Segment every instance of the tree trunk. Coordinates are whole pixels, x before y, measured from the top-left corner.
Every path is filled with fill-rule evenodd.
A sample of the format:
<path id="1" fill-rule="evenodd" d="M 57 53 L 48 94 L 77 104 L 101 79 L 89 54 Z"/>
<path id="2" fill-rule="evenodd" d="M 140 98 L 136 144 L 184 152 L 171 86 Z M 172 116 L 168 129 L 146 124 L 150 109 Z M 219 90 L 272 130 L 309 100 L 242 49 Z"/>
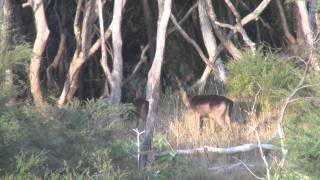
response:
<path id="1" fill-rule="evenodd" d="M 160 88 L 159 90 L 160 82 L 161 70 L 163 62 L 163 57 L 164 53 L 166 32 L 169 19 L 171 12 L 171 8 L 172 0 L 158 0 L 158 9 L 159 9 L 157 33 L 156 47 L 156 51 L 154 59 L 150 70 L 148 74 L 147 91 L 146 99 L 149 101 L 149 109 L 148 113 L 143 144 L 143 151 L 146 152 L 151 150 L 153 135 L 154 128 L 156 117 L 156 110 L 159 98 L 159 94 Z M 147 154 L 144 154 L 140 160 L 140 167 L 145 167 L 149 159 Z"/>
<path id="2" fill-rule="evenodd" d="M 112 42 L 114 55 L 113 64 L 113 69 L 111 75 L 111 91 L 109 99 L 110 104 L 119 104 L 121 100 L 121 93 L 122 95 L 121 87 L 123 75 L 123 67 L 122 46 L 121 26 L 122 20 L 122 12 L 126 2 L 126 0 L 115 0 L 114 3 L 114 7 L 112 25 Z"/>
<path id="3" fill-rule="evenodd" d="M 68 76 L 58 102 L 58 106 L 62 106 L 73 98 L 78 88 L 79 75 L 81 68 L 86 61 L 88 57 L 89 52 L 89 48 L 91 47 L 93 32 L 92 34 L 93 29 L 93 25 L 97 17 L 94 12 L 96 2 L 92 0 L 86 1 L 85 7 L 85 11 L 83 19 L 81 30 L 80 29 L 80 23 L 79 21 L 80 17 L 80 13 L 82 5 L 83 0 L 79 0 L 78 3 L 76 15 L 74 25 L 74 31 L 77 43 L 77 47 L 70 65 Z"/>
<path id="4" fill-rule="evenodd" d="M 47 75 L 47 79 L 49 87 L 53 86 L 58 89 L 60 90 L 61 86 L 61 79 L 63 79 L 64 71 L 65 71 L 64 66 L 62 66 L 64 62 L 66 54 L 67 33 L 67 6 L 71 4 L 67 3 L 61 3 L 61 18 L 59 15 L 57 7 L 58 5 L 56 0 L 55 8 L 55 12 L 58 20 L 59 26 L 60 36 L 60 40 L 57 53 L 52 62 L 48 67 L 46 71 Z M 54 72 L 57 72 L 59 81 L 55 81 L 54 76 Z"/>
<path id="5" fill-rule="evenodd" d="M 45 51 L 47 43 L 48 38 L 50 33 L 47 23 L 46 19 L 45 10 L 44 4 L 42 0 L 33 0 L 32 2 L 32 6 L 34 14 L 36 26 L 37 33 L 35 42 L 33 48 L 33 56 L 31 60 L 30 67 L 29 78 L 30 80 L 31 92 L 34 99 L 34 103 L 38 106 L 44 105 L 45 104 L 45 100 L 41 87 L 40 75 L 41 69 L 42 60 L 42 56 Z"/>
<path id="6" fill-rule="evenodd" d="M 317 35 L 316 34 L 318 30 L 317 17 L 317 12 L 319 8 L 320 2 L 319 4 L 319 0 L 310 0 L 309 16 L 311 27 L 311 29 L 313 33 L 313 35 Z"/>
<path id="7" fill-rule="evenodd" d="M 2 24 L 3 10 L 3 8 L 4 0 L 0 0 L 0 24 Z"/>
<path id="8" fill-rule="evenodd" d="M 14 25 L 13 21 L 14 21 L 13 2 L 10 0 L 5 0 L 3 4 L 1 1 L 1 6 L 3 6 L 1 10 L 2 10 L 1 15 L 1 38 L 1 45 L 0 43 L 1 52 L 3 52 L 7 51 L 9 47 L 12 43 L 12 41 Z M 3 11 L 3 15 L 2 13 Z"/>
<path id="9" fill-rule="evenodd" d="M 241 54 L 240 50 L 236 48 L 236 46 L 227 38 L 223 32 L 215 23 L 217 20 L 217 18 L 213 8 L 211 0 L 206 0 L 208 8 L 207 9 L 207 13 L 211 21 L 211 23 L 216 34 L 219 39 L 227 50 L 232 56 L 235 59 L 240 59 L 242 55 Z"/>
<path id="10" fill-rule="evenodd" d="M 101 97 L 103 99 L 107 98 L 109 95 L 109 87 L 108 83 L 110 82 L 111 78 L 110 69 L 109 71 L 108 64 L 107 53 L 106 48 L 104 34 L 104 24 L 103 15 L 102 4 L 101 0 L 98 1 L 99 15 L 99 24 L 101 40 L 101 61 L 100 61 L 102 68 L 104 72 L 105 78 L 103 91 Z"/>
<path id="11" fill-rule="evenodd" d="M 150 46 L 148 53 L 150 59 L 152 59 L 154 55 L 155 51 L 154 43 L 153 39 L 154 35 L 153 21 L 152 20 L 153 14 L 152 14 L 148 0 L 142 0 L 143 9 L 144 15 L 144 19 L 147 32 L 148 42 L 149 43 L 151 43 Z"/>
<path id="12" fill-rule="evenodd" d="M 280 21 L 281 27 L 283 31 L 284 35 L 288 42 L 289 46 L 295 45 L 296 44 L 296 40 L 292 34 L 290 32 L 289 27 L 287 23 L 287 18 L 286 20 L 285 12 L 283 8 L 283 6 L 280 0 L 276 0 L 277 8 L 279 12 L 280 17 Z"/>
<path id="13" fill-rule="evenodd" d="M 309 53 L 309 58 L 311 58 L 311 62 L 310 60 L 311 66 L 312 68 L 317 71 L 320 71 L 320 68 L 318 63 L 317 62 L 316 54 L 311 50 L 314 48 L 314 43 L 313 34 L 310 23 L 308 13 L 306 1 L 300 0 L 295 1 L 295 2 L 298 9 L 298 13 L 300 17 L 300 25 L 304 39 L 304 40 L 308 47 L 306 48 L 309 50 L 308 55 Z"/>
<path id="14" fill-rule="evenodd" d="M 214 36 L 212 27 L 208 16 L 206 10 L 207 9 L 206 2 L 202 0 L 198 0 L 198 10 L 200 22 L 201 32 L 202 30 L 202 35 L 205 47 L 209 56 L 209 62 L 213 64 L 216 58 L 217 50 L 216 40 Z M 212 71 L 210 67 L 206 66 L 205 70 L 201 77 L 197 83 L 200 85 L 199 88 L 199 92 L 203 92 L 206 82 L 206 81 Z M 214 72 L 217 69 L 213 69 Z"/>

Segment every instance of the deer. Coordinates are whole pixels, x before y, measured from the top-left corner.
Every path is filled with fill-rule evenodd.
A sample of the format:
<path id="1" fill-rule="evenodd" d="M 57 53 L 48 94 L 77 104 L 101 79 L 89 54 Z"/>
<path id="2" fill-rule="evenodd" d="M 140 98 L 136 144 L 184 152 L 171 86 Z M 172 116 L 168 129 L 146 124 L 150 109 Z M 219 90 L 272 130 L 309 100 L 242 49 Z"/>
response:
<path id="1" fill-rule="evenodd" d="M 145 78 L 138 82 L 136 87 L 135 98 L 133 103 L 136 110 L 135 109 L 136 123 L 137 128 L 138 127 L 142 124 L 145 125 L 148 113 L 149 106 L 149 102 L 144 98 L 144 86 L 146 83 L 147 79 Z"/>
<path id="2" fill-rule="evenodd" d="M 181 82 L 178 78 L 177 76 L 174 76 L 177 82 L 182 98 L 183 103 L 187 106 L 188 109 L 190 109 L 198 115 L 200 124 L 200 131 L 202 131 L 204 122 L 203 117 L 209 118 L 209 121 L 213 120 L 224 130 L 231 130 L 231 114 L 233 106 L 233 101 L 230 99 L 224 96 L 216 95 L 198 95 L 190 97 L 187 93 L 185 89 L 183 87 Z"/>
<path id="3" fill-rule="evenodd" d="M 149 102 L 143 98 L 136 98 L 134 102 L 134 105 L 136 109 L 135 114 L 137 119 L 136 121 L 136 125 L 138 128 L 141 123 L 145 124 L 146 122 L 147 117 L 148 113 L 149 106 Z"/>

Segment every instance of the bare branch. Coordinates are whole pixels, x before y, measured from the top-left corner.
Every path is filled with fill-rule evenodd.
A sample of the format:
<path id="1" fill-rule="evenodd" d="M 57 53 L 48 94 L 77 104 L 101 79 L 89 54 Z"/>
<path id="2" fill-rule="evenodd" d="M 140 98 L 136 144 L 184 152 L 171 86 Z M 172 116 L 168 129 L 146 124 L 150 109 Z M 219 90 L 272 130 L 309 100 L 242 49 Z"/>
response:
<path id="1" fill-rule="evenodd" d="M 241 160 L 237 158 L 234 159 L 238 159 L 236 160 L 240 161 L 241 164 L 243 164 L 250 174 L 254 176 L 255 178 L 260 180 L 264 180 L 264 178 L 262 178 L 256 175 L 248 166 L 248 165 Z"/>
<path id="2" fill-rule="evenodd" d="M 232 147 L 224 148 L 218 148 L 209 146 L 205 146 L 197 148 L 189 149 L 178 149 L 173 152 L 176 154 L 189 154 L 204 153 L 208 152 L 222 154 L 233 154 L 237 153 L 250 151 L 256 149 L 260 147 L 259 144 L 255 143 L 249 143 L 251 144 L 246 144 Z M 261 144 L 261 148 L 264 149 L 268 150 L 272 150 L 274 149 L 274 145 L 270 144 Z M 172 151 L 164 151 L 166 152 L 157 153 L 156 156 L 162 156 L 167 155 L 172 153 Z"/>
<path id="3" fill-rule="evenodd" d="M 147 59 L 146 54 L 150 44 L 149 44 L 145 47 L 141 47 L 142 51 L 141 49 L 140 59 L 136 65 L 135 66 L 132 72 L 129 76 L 128 78 L 123 81 L 122 86 L 126 84 L 131 81 L 131 80 L 138 71 L 142 64 L 147 62 Z"/>
<path id="4" fill-rule="evenodd" d="M 211 0 L 206 0 L 207 4 L 207 13 L 211 21 L 211 23 L 216 34 L 219 39 L 222 43 L 223 45 L 233 57 L 233 58 L 237 59 L 237 60 L 241 58 L 242 55 L 241 54 L 240 50 L 236 48 L 236 46 L 227 38 L 226 38 L 224 34 L 215 23 L 217 20 L 217 18 L 213 8 Z"/>
<path id="5" fill-rule="evenodd" d="M 239 13 L 234 6 L 230 0 L 224 0 L 227 5 L 235 17 L 236 19 L 236 23 L 235 28 L 241 35 L 244 41 L 247 45 L 248 47 L 249 45 L 250 49 L 254 51 L 255 49 L 255 43 L 252 41 L 251 40 L 247 34 L 241 23 L 241 17 Z"/>
<path id="6" fill-rule="evenodd" d="M 193 46 L 196 50 L 203 61 L 204 62 L 212 69 L 214 69 L 213 65 L 211 64 L 203 52 L 198 44 L 186 33 L 178 23 L 173 14 L 171 14 L 170 18 L 173 23 L 177 28 L 177 29 L 181 35 L 185 38 L 185 40 Z"/>
<path id="7" fill-rule="evenodd" d="M 278 133 L 280 140 L 281 149 L 282 153 L 282 159 L 280 163 L 280 167 L 282 168 L 284 166 L 285 158 L 287 151 L 284 142 L 285 134 L 283 128 L 283 119 L 286 109 L 288 106 L 291 100 L 296 94 L 298 91 L 304 88 L 303 84 L 307 76 L 311 61 L 311 57 L 307 62 L 304 73 L 302 77 L 296 87 L 291 93 L 284 101 L 284 102 L 281 107 L 278 117 L 277 122 L 277 127 Z"/>
<path id="8" fill-rule="evenodd" d="M 270 0 L 263 0 L 258 6 L 255 10 L 246 16 L 241 20 L 241 25 L 243 26 L 250 22 L 250 21 L 258 19 L 258 15 L 259 17 L 260 15 L 269 4 L 272 1 Z"/>

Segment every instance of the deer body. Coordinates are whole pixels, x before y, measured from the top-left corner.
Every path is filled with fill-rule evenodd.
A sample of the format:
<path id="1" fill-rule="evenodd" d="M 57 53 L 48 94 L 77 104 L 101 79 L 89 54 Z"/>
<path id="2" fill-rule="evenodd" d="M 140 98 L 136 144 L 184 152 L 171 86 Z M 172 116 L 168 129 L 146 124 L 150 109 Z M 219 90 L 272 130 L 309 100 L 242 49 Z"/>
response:
<path id="1" fill-rule="evenodd" d="M 200 129 L 202 129 L 203 125 L 203 117 L 206 117 L 217 122 L 222 129 L 231 129 L 231 112 L 233 105 L 233 101 L 223 96 L 215 95 L 197 95 L 199 96 L 194 96 L 190 98 L 187 98 L 188 101 L 187 106 L 191 108 L 190 109 L 199 114 L 200 118 Z"/>
<path id="2" fill-rule="evenodd" d="M 139 124 L 143 123 L 144 124 L 145 124 L 148 112 L 149 106 L 149 102 L 146 100 L 142 98 L 138 98 L 134 101 L 134 105 L 136 109 L 136 112 L 135 112 L 137 119 L 136 125 L 139 126 Z"/>

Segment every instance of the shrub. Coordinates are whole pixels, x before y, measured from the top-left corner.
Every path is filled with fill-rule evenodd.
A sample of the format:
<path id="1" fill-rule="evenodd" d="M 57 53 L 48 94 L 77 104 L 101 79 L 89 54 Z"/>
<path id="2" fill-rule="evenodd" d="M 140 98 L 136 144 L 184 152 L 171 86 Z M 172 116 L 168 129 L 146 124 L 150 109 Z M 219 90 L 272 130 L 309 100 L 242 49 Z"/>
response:
<path id="1" fill-rule="evenodd" d="M 282 60 L 278 57 L 270 52 L 264 53 L 260 50 L 257 50 L 254 54 L 250 53 L 246 53 L 239 61 L 234 60 L 227 64 L 227 68 L 230 73 L 230 79 L 228 83 L 229 94 L 233 97 L 239 99 L 243 99 L 247 101 L 253 101 L 256 94 L 261 87 L 261 91 L 258 97 L 258 104 L 259 102 L 264 110 L 269 110 L 277 106 L 282 99 L 297 83 L 302 72 L 302 71 L 298 69 L 292 61 L 288 60 Z"/>

